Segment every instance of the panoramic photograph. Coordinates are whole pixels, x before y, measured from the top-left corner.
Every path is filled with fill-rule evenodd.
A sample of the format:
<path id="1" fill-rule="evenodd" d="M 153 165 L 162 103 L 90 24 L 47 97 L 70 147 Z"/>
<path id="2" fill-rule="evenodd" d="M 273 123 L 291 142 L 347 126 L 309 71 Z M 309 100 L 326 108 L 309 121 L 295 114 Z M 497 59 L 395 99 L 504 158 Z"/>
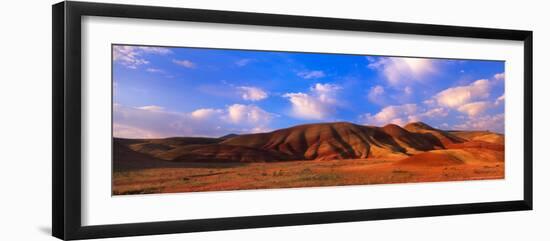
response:
<path id="1" fill-rule="evenodd" d="M 318 53 L 129 45 L 114 44 L 112 50 L 112 195 L 120 195 L 339 186 L 504 179 L 505 164 L 505 123 L 504 109 L 505 62 L 499 61 L 325 53 Z"/>

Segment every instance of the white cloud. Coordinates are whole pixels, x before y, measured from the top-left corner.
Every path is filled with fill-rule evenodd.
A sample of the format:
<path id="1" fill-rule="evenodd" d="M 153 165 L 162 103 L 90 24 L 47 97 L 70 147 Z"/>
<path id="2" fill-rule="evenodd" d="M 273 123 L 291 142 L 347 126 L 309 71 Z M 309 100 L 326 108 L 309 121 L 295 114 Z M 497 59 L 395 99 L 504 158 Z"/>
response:
<path id="1" fill-rule="evenodd" d="M 236 65 L 240 67 L 243 67 L 249 64 L 254 61 L 254 59 L 250 59 L 246 58 L 248 59 L 241 59 L 235 62 Z"/>
<path id="2" fill-rule="evenodd" d="M 335 96 L 338 91 L 342 89 L 342 87 L 338 85 L 332 84 L 325 84 L 317 83 L 312 87 L 310 88 L 312 92 L 314 92 L 318 97 L 320 101 L 329 104 L 337 103 L 336 102 Z"/>
<path id="3" fill-rule="evenodd" d="M 382 126 L 390 123 L 400 125 L 402 126 L 410 122 L 423 121 L 432 122 L 429 120 L 438 120 L 449 115 L 449 110 L 445 108 L 441 107 L 425 109 L 425 108 L 416 104 L 405 104 L 403 105 L 391 105 L 384 108 L 377 113 L 373 115 L 370 113 L 364 114 L 359 117 L 360 121 L 367 125 L 371 125 Z"/>
<path id="4" fill-rule="evenodd" d="M 229 106 L 227 110 L 227 118 L 230 122 L 239 124 L 246 123 L 253 124 L 264 123 L 268 122 L 273 118 L 273 114 L 269 113 L 262 109 L 254 105 L 232 104 L 234 105 Z"/>
<path id="5" fill-rule="evenodd" d="M 209 119 L 215 116 L 223 113 L 223 110 L 219 109 L 205 108 L 200 108 L 202 109 L 198 109 L 190 113 L 193 118 L 200 119 Z"/>
<path id="6" fill-rule="evenodd" d="M 315 120 L 319 120 L 324 119 L 334 112 L 339 103 L 336 98 L 337 92 L 342 89 L 340 86 L 332 84 L 322 84 L 318 83 L 310 88 L 310 93 L 287 93 L 282 96 L 288 98 L 292 105 L 292 115 L 297 118 Z"/>
<path id="7" fill-rule="evenodd" d="M 302 78 L 307 79 L 315 79 L 325 77 L 325 73 L 322 71 L 318 70 L 314 70 L 312 71 L 307 71 L 299 72 L 297 75 Z"/>
<path id="8" fill-rule="evenodd" d="M 368 113 L 360 116 L 360 120 L 367 124 L 380 126 L 390 123 L 401 125 L 414 121 L 423 121 L 444 128 L 448 128 L 452 126 L 447 123 L 441 121 L 448 120 L 448 116 L 452 114 L 452 118 L 464 124 L 453 127 L 465 129 L 471 128 L 476 129 L 488 129 L 501 131 L 503 128 L 503 123 L 499 123 L 500 119 L 484 115 L 494 108 L 500 105 L 504 100 L 504 94 L 495 100 L 489 100 L 492 86 L 498 84 L 486 79 L 481 79 L 467 85 L 454 87 L 443 90 L 432 97 L 423 101 L 419 105 L 413 104 L 388 106 L 375 114 Z M 369 94 L 372 99 L 382 97 L 375 95 L 383 93 L 381 87 L 377 90 L 373 88 Z M 408 92 L 405 87 L 404 94 Z"/>
<path id="9" fill-rule="evenodd" d="M 130 138 L 158 138 L 160 137 L 156 132 L 148 130 L 141 129 L 133 126 L 126 125 L 115 123 L 113 123 L 113 136 L 115 137 Z"/>
<path id="10" fill-rule="evenodd" d="M 485 123 L 489 123 L 489 118 L 484 116 L 490 109 L 500 105 L 504 100 L 504 95 L 498 98 L 494 101 L 488 99 L 490 96 L 491 88 L 495 83 L 487 79 L 480 79 L 468 85 L 453 87 L 444 90 L 436 94 L 434 97 L 424 101 L 424 105 L 430 109 L 427 111 L 418 115 L 422 119 L 427 119 L 431 118 L 436 121 L 438 120 L 433 115 L 438 113 L 443 115 L 441 117 L 447 116 L 450 110 L 455 110 L 466 115 L 467 116 L 459 115 L 456 116 L 457 120 L 459 119 L 464 123 L 461 125 L 455 125 L 454 127 L 465 129 L 472 127 L 479 129 L 482 127 L 486 129 L 482 124 L 476 125 L 475 122 L 478 121 Z"/>
<path id="11" fill-rule="evenodd" d="M 113 106 L 113 135 L 116 137 L 139 138 L 154 138 L 176 136 L 180 133 L 186 133 L 185 131 L 177 130 L 173 127 L 175 123 L 186 118 L 185 114 L 179 113 L 174 113 L 165 111 L 160 108 L 155 108 L 129 107 L 117 104 Z"/>
<path id="12" fill-rule="evenodd" d="M 457 108 L 472 101 L 483 99 L 487 98 L 489 96 L 490 84 L 487 79 L 482 79 L 476 81 L 469 85 L 465 86 L 461 86 L 449 88 L 438 93 L 435 98 L 439 105 L 453 108 Z"/>
<path id="13" fill-rule="evenodd" d="M 504 133 L 505 118 L 503 112 L 502 114 L 492 115 L 487 115 L 477 118 L 470 119 L 461 124 L 455 125 L 454 128 L 458 130 L 488 130 L 501 133 Z"/>
<path id="14" fill-rule="evenodd" d="M 498 73 L 494 75 L 494 79 L 499 80 L 504 80 L 505 78 L 505 74 L 504 72 L 502 73 Z"/>
<path id="15" fill-rule="evenodd" d="M 385 106 L 389 104 L 393 104 L 393 105 L 406 103 L 410 102 L 413 96 L 414 92 L 412 87 L 408 86 L 404 88 L 396 88 L 389 86 L 385 87 L 381 85 L 377 85 L 370 88 L 367 95 L 367 99 L 372 103 L 382 106 Z"/>
<path id="16" fill-rule="evenodd" d="M 147 68 L 146 71 L 152 73 L 164 73 L 164 71 L 160 69 L 154 68 Z"/>
<path id="17" fill-rule="evenodd" d="M 193 62 L 189 60 L 178 60 L 174 59 L 172 62 L 178 65 L 183 66 L 183 67 L 192 69 L 196 68 L 196 64 Z"/>
<path id="18" fill-rule="evenodd" d="M 505 99 L 505 94 L 503 94 L 495 100 L 494 104 L 497 106 L 502 105 L 500 104 L 504 103 Z"/>
<path id="19" fill-rule="evenodd" d="M 152 111 L 160 111 L 164 110 L 164 107 L 153 105 L 149 105 L 147 106 L 135 107 L 138 109 Z"/>
<path id="20" fill-rule="evenodd" d="M 448 116 L 449 112 L 448 109 L 440 107 L 436 107 L 438 108 L 433 108 L 426 111 L 420 114 L 420 117 L 435 118 L 445 117 Z"/>
<path id="21" fill-rule="evenodd" d="M 172 52 L 170 49 L 162 47 L 154 47 L 140 46 L 136 48 L 143 52 L 153 54 L 164 55 L 172 53 Z"/>
<path id="22" fill-rule="evenodd" d="M 282 96 L 289 98 L 289 99 L 292 104 L 292 116 L 303 119 L 313 119 L 317 120 L 324 119 L 328 115 L 329 111 L 325 106 L 323 106 L 321 102 L 316 98 L 304 93 L 288 93 Z"/>
<path id="23" fill-rule="evenodd" d="M 245 100 L 253 101 L 257 101 L 262 100 L 268 97 L 268 94 L 260 88 L 256 87 L 248 86 L 241 86 L 236 88 L 241 92 L 241 97 Z"/>
<path id="24" fill-rule="evenodd" d="M 368 113 L 360 116 L 361 121 L 369 125 L 377 125 L 377 126 L 389 124 L 391 123 L 399 125 L 403 125 L 409 122 L 420 120 L 417 115 L 418 108 L 416 104 L 405 104 L 403 105 L 394 105 L 385 107 L 381 111 L 374 115 Z"/>
<path id="25" fill-rule="evenodd" d="M 137 69 L 140 65 L 144 65 L 149 64 L 149 61 L 142 56 L 148 54 L 164 55 L 172 53 L 171 49 L 159 47 L 130 46 L 116 45 L 113 48 L 113 61 L 121 64 L 131 69 Z"/>
<path id="26" fill-rule="evenodd" d="M 479 102 L 474 102 L 465 104 L 459 107 L 458 108 L 457 110 L 468 115 L 468 116 L 473 117 L 477 116 L 483 113 L 492 106 L 490 102 L 486 101 L 477 101 Z"/>
<path id="27" fill-rule="evenodd" d="M 383 74 L 390 85 L 396 86 L 412 82 L 422 82 L 428 75 L 436 73 L 437 71 L 434 60 L 425 58 L 388 57 L 381 57 L 375 58 L 371 57 L 367 57 L 369 62 L 368 67 L 377 71 Z"/>
<path id="28" fill-rule="evenodd" d="M 435 106 L 436 102 L 434 99 L 426 99 L 428 100 L 423 100 L 425 101 L 421 102 L 427 106 Z"/>
<path id="29" fill-rule="evenodd" d="M 217 137 L 231 133 L 250 133 L 269 130 L 269 123 L 276 116 L 254 105 L 245 105 L 235 104 L 223 109 L 202 108 L 191 112 L 174 112 L 165 110 L 163 107 L 153 105 L 138 107 L 127 107 L 119 104 L 115 104 L 113 110 L 113 132 L 115 137 L 138 138 L 157 138 L 177 136 L 202 136 Z"/>
<path id="30" fill-rule="evenodd" d="M 378 85 L 373 87 L 372 87 L 369 93 L 370 94 L 372 94 L 374 96 L 378 96 L 384 94 L 384 90 L 383 86 Z"/>
<path id="31" fill-rule="evenodd" d="M 384 87 L 380 85 L 378 85 L 371 87 L 368 94 L 368 98 L 371 102 L 376 103 L 380 103 L 381 101 L 381 97 L 384 95 L 385 91 Z"/>

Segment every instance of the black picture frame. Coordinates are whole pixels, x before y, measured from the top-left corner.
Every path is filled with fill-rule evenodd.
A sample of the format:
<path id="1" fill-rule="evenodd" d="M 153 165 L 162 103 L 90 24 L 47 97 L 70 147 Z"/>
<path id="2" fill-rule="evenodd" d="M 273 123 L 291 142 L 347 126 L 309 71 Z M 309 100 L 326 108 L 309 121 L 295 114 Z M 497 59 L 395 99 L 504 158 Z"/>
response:
<path id="1" fill-rule="evenodd" d="M 61 2 L 52 6 L 53 39 L 52 43 L 53 81 L 53 130 L 52 171 L 53 178 L 52 211 L 52 235 L 64 240 L 176 233 L 267 227 L 376 220 L 510 211 L 532 210 L 533 205 L 532 173 L 533 169 L 532 150 L 533 84 L 532 77 L 533 31 L 450 26 L 422 24 L 299 16 L 161 7 L 111 4 L 83 2 Z M 137 219 L 135 223 L 92 226 L 82 226 L 81 221 L 81 107 L 81 20 L 82 16 L 94 16 L 220 23 L 336 30 L 363 31 L 369 32 L 459 37 L 523 41 L 524 45 L 524 176 L 523 199 L 509 201 L 409 207 L 288 214 L 155 222 L 141 222 Z"/>

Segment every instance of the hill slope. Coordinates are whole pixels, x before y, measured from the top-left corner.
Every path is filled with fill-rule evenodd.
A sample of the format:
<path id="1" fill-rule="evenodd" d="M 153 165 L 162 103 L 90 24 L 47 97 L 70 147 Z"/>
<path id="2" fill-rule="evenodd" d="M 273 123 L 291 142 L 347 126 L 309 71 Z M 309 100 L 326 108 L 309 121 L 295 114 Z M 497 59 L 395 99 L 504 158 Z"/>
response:
<path id="1" fill-rule="evenodd" d="M 226 136 L 219 138 L 180 137 L 161 139 L 137 139 L 133 140 L 114 138 L 115 148 L 123 148 L 125 152 L 134 151 L 134 155 L 129 153 L 123 156 L 139 156 L 146 155 L 158 160 L 182 162 L 266 162 L 296 160 L 322 160 L 345 159 L 385 158 L 405 158 L 409 156 L 435 150 L 473 148 L 487 148 L 493 150 L 500 151 L 504 149 L 503 145 L 499 143 L 501 137 L 497 134 L 488 132 L 473 132 L 445 131 L 434 128 L 424 123 L 418 122 L 407 124 L 404 128 L 391 124 L 381 127 L 359 125 L 345 122 L 327 123 L 301 125 L 265 133 Z"/>

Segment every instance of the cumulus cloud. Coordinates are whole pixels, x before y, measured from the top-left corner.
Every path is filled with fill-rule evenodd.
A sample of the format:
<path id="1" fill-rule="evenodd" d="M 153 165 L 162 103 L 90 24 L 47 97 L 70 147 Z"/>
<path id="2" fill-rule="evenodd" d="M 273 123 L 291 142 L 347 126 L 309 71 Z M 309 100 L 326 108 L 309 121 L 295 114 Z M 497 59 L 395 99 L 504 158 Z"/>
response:
<path id="1" fill-rule="evenodd" d="M 240 91 L 241 96 L 244 100 L 255 101 L 263 100 L 264 99 L 268 97 L 268 94 L 260 88 L 251 86 L 241 86 L 236 88 Z"/>
<path id="2" fill-rule="evenodd" d="M 483 113 L 492 106 L 490 102 L 486 101 L 478 101 L 470 103 L 459 106 L 457 110 L 461 112 L 466 114 L 471 117 L 475 117 Z"/>
<path id="3" fill-rule="evenodd" d="M 143 56 L 149 54 L 164 55 L 172 53 L 171 49 L 159 47 L 132 46 L 114 45 L 113 48 L 113 62 L 119 63 L 128 68 L 133 69 L 137 69 L 140 65 L 144 65 L 149 64 L 149 61 Z"/>
<path id="4" fill-rule="evenodd" d="M 457 108 L 465 104 L 475 100 L 485 99 L 489 96 L 490 84 L 487 79 L 482 79 L 476 81 L 469 85 L 465 86 L 461 86 L 449 88 L 438 93 L 435 97 L 436 101 L 442 106 Z"/>
<path id="5" fill-rule="evenodd" d="M 322 71 L 318 70 L 315 70 L 311 71 L 307 71 L 299 72 L 297 75 L 302 78 L 307 79 L 316 79 L 320 78 L 325 77 L 325 73 Z"/>
<path id="6" fill-rule="evenodd" d="M 501 133 L 504 133 L 505 119 L 504 114 L 499 114 L 495 115 L 486 115 L 479 118 L 466 120 L 464 123 L 460 124 L 454 126 L 454 129 L 461 130 L 488 130 Z"/>
<path id="7" fill-rule="evenodd" d="M 432 107 L 436 105 L 436 101 L 433 99 L 429 99 L 425 100 L 422 102 L 424 105 Z"/>
<path id="8" fill-rule="evenodd" d="M 502 73 L 498 73 L 494 75 L 494 79 L 499 80 L 504 80 L 505 78 L 505 74 L 504 72 Z"/>
<path id="9" fill-rule="evenodd" d="M 169 48 L 159 47 L 154 47 L 141 46 L 137 47 L 134 47 L 141 51 L 145 53 L 162 55 L 171 54 L 172 52 Z"/>
<path id="10" fill-rule="evenodd" d="M 384 108 L 374 115 L 370 113 L 364 114 L 359 117 L 360 121 L 368 125 L 375 125 L 380 126 L 392 123 L 403 126 L 404 125 L 411 122 L 421 121 L 425 121 L 429 122 L 432 120 L 438 120 L 449 115 L 449 110 L 443 107 L 431 108 L 427 109 L 423 107 L 416 104 L 406 104 L 402 105 L 394 105 L 388 106 Z"/>
<path id="11" fill-rule="evenodd" d="M 419 120 L 417 115 L 418 107 L 416 104 L 406 104 L 402 105 L 394 105 L 385 107 L 381 111 L 374 115 L 368 113 L 360 116 L 361 121 L 366 124 L 371 125 L 383 125 L 391 123 L 399 125 L 403 125 L 409 122 L 415 121 Z"/>
<path id="12" fill-rule="evenodd" d="M 371 69 L 375 70 L 384 75 L 389 84 L 396 86 L 413 82 L 419 82 L 424 80 L 428 75 L 436 73 L 437 71 L 436 65 L 434 60 L 425 58 L 390 57 L 367 57 L 369 62 L 368 67 Z"/>
<path id="13" fill-rule="evenodd" d="M 311 91 L 315 93 L 318 97 L 320 101 L 329 104 L 333 104 L 337 102 L 335 98 L 337 92 L 342 89 L 342 87 L 338 85 L 332 84 L 326 84 L 316 83 L 311 89 Z"/>
<path id="14" fill-rule="evenodd" d="M 175 136 L 200 136 L 217 137 L 231 133 L 250 133 L 270 130 L 269 123 L 276 115 L 268 112 L 254 105 L 248 105 L 234 104 L 222 109 L 205 108 L 197 109 L 191 112 L 178 112 L 168 111 L 162 107 L 153 105 L 138 107 L 131 107 L 115 104 L 113 110 L 113 133 L 115 137 L 136 138 L 159 138 Z"/>
<path id="15" fill-rule="evenodd" d="M 196 64 L 193 62 L 189 60 L 180 60 L 174 59 L 172 62 L 177 65 L 182 66 L 186 68 L 192 69 L 196 68 Z"/>
<path id="16" fill-rule="evenodd" d="M 155 138 L 172 136 L 176 136 L 180 133 L 186 133 L 185 131 L 177 130 L 174 127 L 178 122 L 187 118 L 184 114 L 164 111 L 156 108 L 129 107 L 117 104 L 113 106 L 113 134 L 115 137 L 138 138 Z"/>
<path id="17" fill-rule="evenodd" d="M 423 118 L 425 117 L 429 119 L 432 118 L 437 118 L 444 117 L 448 116 L 449 112 L 449 110 L 445 108 L 439 107 L 435 108 L 429 109 L 428 110 L 420 114 L 420 117 Z"/>
<path id="18" fill-rule="evenodd" d="M 457 128 L 466 129 L 470 128 L 496 130 L 501 131 L 503 124 L 496 123 L 502 119 L 497 118 L 493 118 L 490 114 L 498 113 L 498 108 L 504 101 L 504 94 L 497 98 L 491 100 L 492 87 L 500 85 L 495 79 L 501 78 L 497 75 L 490 80 L 486 79 L 477 80 L 470 84 L 448 88 L 421 102 L 416 104 L 393 105 L 387 106 L 376 113 L 367 113 L 359 116 L 359 118 L 363 123 L 371 125 L 384 125 L 390 123 L 401 125 L 415 121 L 423 121 L 444 128 Z M 370 102 L 383 101 L 386 90 L 381 86 L 375 86 L 370 89 L 369 94 L 369 98 Z M 450 124 L 442 121 L 447 120 L 449 115 L 456 121 Z M 405 88 L 403 94 L 412 93 L 412 91 Z M 457 126 L 457 122 L 462 124 Z M 490 125 L 496 125 L 492 128 Z"/>
<path id="19" fill-rule="evenodd" d="M 505 99 L 505 94 L 503 94 L 495 100 L 494 104 L 497 106 L 502 105 L 500 104 L 504 103 Z"/>
<path id="20" fill-rule="evenodd" d="M 369 101 L 370 101 L 377 104 L 384 104 L 385 102 L 383 99 L 385 91 L 384 87 L 380 85 L 372 86 L 368 93 L 368 97 Z"/>
<path id="21" fill-rule="evenodd" d="M 288 98 L 292 105 L 292 114 L 294 117 L 302 119 L 319 120 L 327 118 L 330 114 L 335 112 L 338 102 L 336 98 L 337 92 L 343 88 L 333 84 L 322 84 L 318 83 L 311 87 L 309 93 L 287 93 L 282 96 Z"/>
<path id="22" fill-rule="evenodd" d="M 408 86 L 404 88 L 397 88 L 390 86 L 385 87 L 381 85 L 377 85 L 371 87 L 368 91 L 367 95 L 367 99 L 372 103 L 383 106 L 390 104 L 401 104 L 410 102 L 414 96 L 414 92 L 412 87 Z"/>
<path id="23" fill-rule="evenodd" d="M 273 114 L 269 113 L 266 111 L 254 105 L 232 104 L 234 105 L 229 106 L 227 110 L 228 114 L 227 115 L 227 119 L 232 123 L 240 124 L 247 123 L 252 124 L 267 123 L 273 118 Z"/>
<path id="24" fill-rule="evenodd" d="M 292 104 L 292 115 L 297 118 L 304 119 L 312 119 L 319 120 L 324 118 L 328 115 L 329 111 L 318 99 L 312 96 L 305 93 L 288 93 L 283 95 L 283 96 L 288 98 Z"/>

